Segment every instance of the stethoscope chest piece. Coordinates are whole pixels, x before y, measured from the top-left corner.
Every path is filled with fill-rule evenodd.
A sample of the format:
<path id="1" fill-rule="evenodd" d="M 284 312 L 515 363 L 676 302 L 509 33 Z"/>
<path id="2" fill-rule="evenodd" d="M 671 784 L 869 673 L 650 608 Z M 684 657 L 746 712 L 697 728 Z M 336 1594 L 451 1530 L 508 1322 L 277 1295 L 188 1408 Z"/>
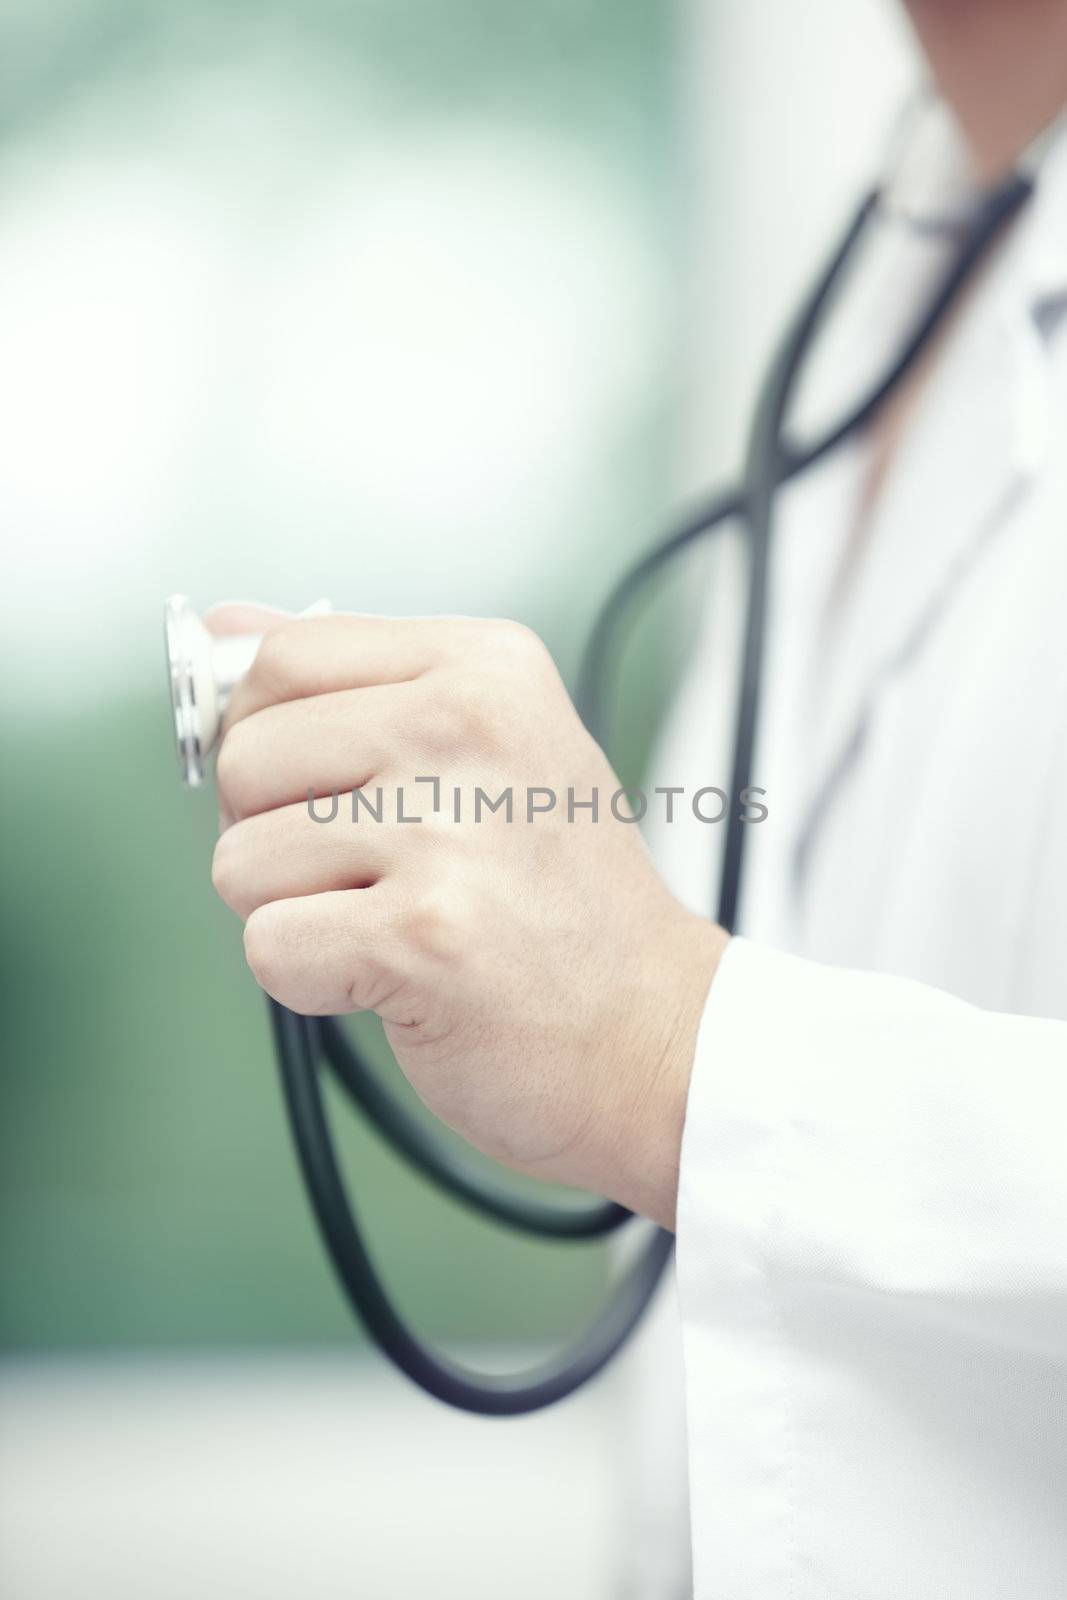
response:
<path id="1" fill-rule="evenodd" d="M 262 639 L 258 634 L 213 637 L 184 595 L 171 595 L 164 605 L 164 628 L 177 759 L 182 778 L 189 787 L 199 787 L 203 783 L 205 762 L 218 740 L 221 722 L 233 686 L 251 665 Z"/>

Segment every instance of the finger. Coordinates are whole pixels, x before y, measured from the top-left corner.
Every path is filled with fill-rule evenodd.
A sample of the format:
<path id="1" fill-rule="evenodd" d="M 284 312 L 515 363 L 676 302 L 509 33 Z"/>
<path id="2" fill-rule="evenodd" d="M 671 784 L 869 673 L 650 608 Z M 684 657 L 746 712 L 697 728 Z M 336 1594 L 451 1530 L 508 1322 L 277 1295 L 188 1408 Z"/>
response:
<path id="1" fill-rule="evenodd" d="M 249 671 L 235 688 L 225 717 L 225 729 L 267 706 L 347 689 L 411 681 L 443 662 L 458 657 L 476 624 L 460 617 L 402 619 L 346 614 L 293 619 L 269 631 Z"/>
<path id="2" fill-rule="evenodd" d="M 392 1014 L 402 979 L 394 931 L 397 898 L 383 885 L 357 892 L 345 893 L 329 892 L 303 898 L 274 901 L 259 908 L 248 918 L 244 938 L 246 959 L 258 983 L 278 1002 L 303 1015 L 331 1015 L 373 1008 L 388 1021 L 411 1021 L 402 1011 Z"/>
<path id="3" fill-rule="evenodd" d="M 248 634 L 263 635 L 292 620 L 294 613 L 255 602 L 235 601 L 217 603 L 204 614 L 203 620 L 208 631 L 217 637 Z"/>
<path id="4" fill-rule="evenodd" d="M 220 897 L 243 919 L 269 901 L 315 895 L 328 891 L 364 889 L 382 880 L 396 852 L 395 829 L 366 818 L 355 824 L 340 805 L 333 821 L 314 821 L 305 803 L 259 814 L 233 824 L 218 838 L 212 864 L 212 881 Z M 330 807 L 315 809 L 328 816 Z"/>
<path id="5" fill-rule="evenodd" d="M 401 753 L 415 748 L 419 698 L 411 684 L 394 684 L 378 688 L 345 690 L 269 706 L 239 721 L 225 734 L 216 763 L 216 787 L 233 820 L 306 800 L 309 790 L 319 798 L 363 788 L 387 767 L 395 768 Z"/>

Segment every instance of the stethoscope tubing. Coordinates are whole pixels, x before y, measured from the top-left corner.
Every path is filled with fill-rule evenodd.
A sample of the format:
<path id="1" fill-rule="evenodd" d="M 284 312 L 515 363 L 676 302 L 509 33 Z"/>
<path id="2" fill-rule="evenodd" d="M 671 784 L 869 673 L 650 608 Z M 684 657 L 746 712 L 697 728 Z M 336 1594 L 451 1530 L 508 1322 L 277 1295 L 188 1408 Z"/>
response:
<path id="1" fill-rule="evenodd" d="M 327 1017 L 313 1021 L 312 1038 L 317 1037 L 323 1058 L 339 1084 L 394 1151 L 441 1190 L 491 1220 L 524 1233 L 547 1239 L 580 1240 L 606 1236 L 631 1219 L 632 1214 L 624 1206 L 601 1200 L 580 1207 L 522 1195 L 498 1177 L 496 1169 L 474 1165 L 454 1142 L 445 1140 L 396 1093 L 381 1074 L 369 1066 L 337 1018 Z"/>
<path id="2" fill-rule="evenodd" d="M 512 1194 L 418 1121 L 380 1079 L 335 1018 L 305 1019 L 270 1001 L 270 1010 L 285 1099 L 302 1174 L 327 1252 L 360 1322 L 382 1353 L 426 1392 L 459 1409 L 484 1415 L 516 1415 L 538 1410 L 574 1392 L 601 1371 L 639 1323 L 672 1256 L 674 1236 L 654 1226 L 587 1329 L 563 1352 L 526 1374 L 506 1375 L 475 1373 L 429 1348 L 407 1325 L 389 1298 L 362 1236 L 334 1151 L 319 1078 L 321 1057 L 369 1121 L 411 1165 L 445 1192 L 499 1222 L 542 1237 L 573 1240 L 601 1236 L 632 1219 L 625 1208 L 601 1200 L 577 1209 Z M 624 574 L 610 594 L 591 633 L 575 699 L 590 731 L 603 742 L 605 685 L 615 661 L 618 633 L 636 598 L 668 562 L 699 538 L 738 518 L 747 530 L 747 608 L 733 754 L 732 793 L 750 785 L 758 726 L 774 504 L 777 488 L 865 427 L 912 369 L 982 260 L 1032 191 L 1031 181 L 1018 175 L 987 196 L 954 261 L 891 367 L 847 416 L 807 448 L 792 447 L 784 434 L 789 404 L 820 325 L 880 197 L 868 193 L 781 343 L 761 389 L 750 431 L 742 482 L 706 503 Z M 747 829 L 736 806 L 727 825 L 717 903 L 717 921 L 730 932 L 737 923 Z"/>

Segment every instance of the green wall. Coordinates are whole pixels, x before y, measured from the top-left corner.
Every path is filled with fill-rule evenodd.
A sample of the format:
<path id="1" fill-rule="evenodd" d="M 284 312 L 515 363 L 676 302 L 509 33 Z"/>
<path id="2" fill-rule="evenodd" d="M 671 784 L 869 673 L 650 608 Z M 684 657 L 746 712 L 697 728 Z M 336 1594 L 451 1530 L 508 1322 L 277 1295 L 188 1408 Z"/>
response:
<path id="1" fill-rule="evenodd" d="M 38 707 L 24 663 L 8 663 L 7 674 L 27 673 L 26 701 L 5 718 L 2 742 L 4 1056 L 0 1152 L 0 1334 L 8 1349 L 349 1340 L 355 1336 L 314 1235 L 289 1147 L 269 1045 L 264 1006 L 242 963 L 239 927 L 209 891 L 213 804 L 183 792 L 176 781 L 152 617 L 113 615 L 102 605 L 100 628 L 129 630 L 132 691 L 91 691 L 92 662 L 74 657 L 64 669 L 91 678 L 74 711 Z M 625 202 L 652 239 L 668 239 L 671 210 L 670 8 L 645 0 L 558 0 L 533 6 L 513 0 L 382 0 L 377 3 L 31 5 L 6 7 L 0 81 L 2 156 L 56 139 L 87 96 L 104 105 L 135 81 L 169 83 L 205 60 L 235 61 L 281 39 L 343 99 L 347 72 L 375 81 L 383 114 L 381 138 L 456 110 L 478 111 L 490 141 L 496 121 L 516 118 L 557 141 L 562 132 L 624 183 Z M 411 1178 L 339 1107 L 349 1174 L 394 1287 L 425 1328 L 440 1336 L 509 1339 L 563 1333 L 595 1299 L 605 1264 L 597 1248 L 541 1246 L 482 1225 Z M 670 403 L 653 393 L 624 459 L 592 441 L 587 512 L 563 571 L 547 575 L 526 613 L 573 669 L 577 640 L 613 568 L 652 531 L 666 497 Z M 658 695 L 662 660 L 646 651 L 652 686 L 629 720 L 627 762 L 636 767 Z M 669 244 L 658 259 L 669 327 Z M 47 635 L 47 589 L 41 589 L 42 629 Z M 136 112 L 124 136 L 138 140 Z M 0 158 L 0 219 L 6 201 Z"/>

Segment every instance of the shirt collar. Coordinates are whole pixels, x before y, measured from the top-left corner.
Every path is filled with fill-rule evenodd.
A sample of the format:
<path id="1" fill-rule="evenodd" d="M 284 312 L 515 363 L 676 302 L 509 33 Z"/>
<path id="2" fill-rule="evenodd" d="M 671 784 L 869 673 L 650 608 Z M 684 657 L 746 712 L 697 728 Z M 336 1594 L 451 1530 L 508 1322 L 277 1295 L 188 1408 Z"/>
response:
<path id="1" fill-rule="evenodd" d="M 879 190 L 880 211 L 887 220 L 921 236 L 951 235 L 971 217 L 983 193 L 964 136 L 946 102 L 925 86 L 908 100 L 893 132 Z"/>
<path id="2" fill-rule="evenodd" d="M 918 236 L 949 238 L 968 222 L 985 190 L 975 171 L 963 134 L 946 102 L 929 88 L 923 88 L 907 103 L 892 140 L 880 190 L 880 208 L 888 221 L 897 222 Z M 1034 195 L 1020 220 L 1017 253 L 1017 280 L 1034 314 L 1040 316 L 1067 308 L 1067 111 L 1027 149 L 1019 168 L 1033 177 Z"/>

